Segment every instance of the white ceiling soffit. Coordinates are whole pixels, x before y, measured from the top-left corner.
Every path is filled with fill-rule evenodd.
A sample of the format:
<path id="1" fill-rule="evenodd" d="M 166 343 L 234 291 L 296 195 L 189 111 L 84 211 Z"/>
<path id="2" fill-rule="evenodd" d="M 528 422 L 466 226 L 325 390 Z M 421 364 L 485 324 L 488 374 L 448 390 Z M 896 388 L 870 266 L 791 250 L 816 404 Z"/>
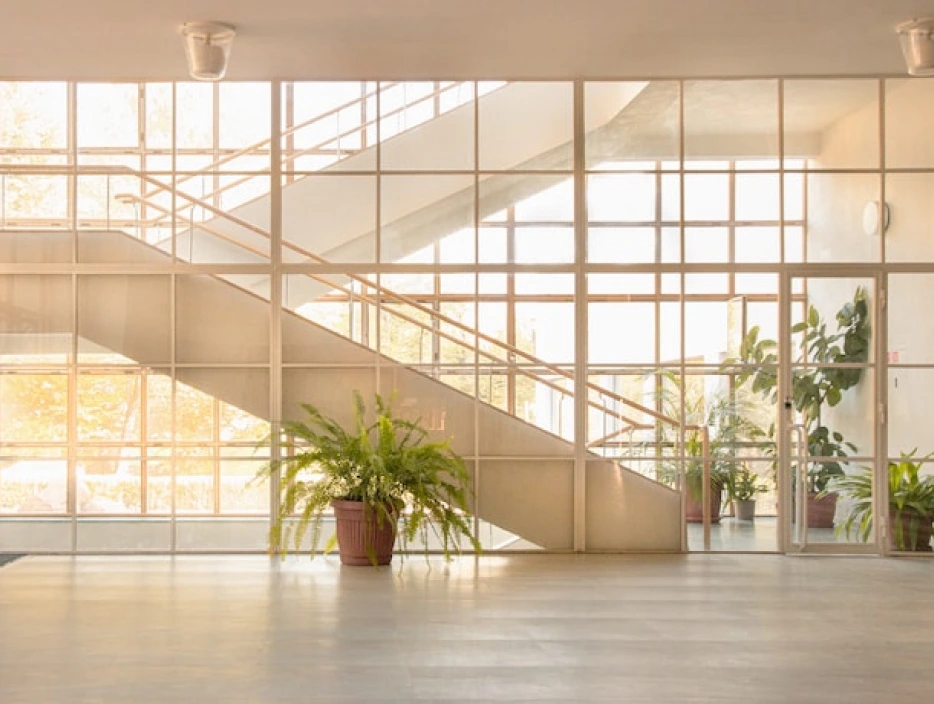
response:
<path id="1" fill-rule="evenodd" d="M 178 25 L 190 20 L 217 20 L 237 26 L 227 79 L 236 80 L 495 78 L 510 79 L 787 75 L 898 74 L 905 73 L 894 28 L 901 21 L 934 13 L 929 0 L 0 0 L 0 77 L 9 79 L 144 80 L 186 79 L 187 75 Z"/>

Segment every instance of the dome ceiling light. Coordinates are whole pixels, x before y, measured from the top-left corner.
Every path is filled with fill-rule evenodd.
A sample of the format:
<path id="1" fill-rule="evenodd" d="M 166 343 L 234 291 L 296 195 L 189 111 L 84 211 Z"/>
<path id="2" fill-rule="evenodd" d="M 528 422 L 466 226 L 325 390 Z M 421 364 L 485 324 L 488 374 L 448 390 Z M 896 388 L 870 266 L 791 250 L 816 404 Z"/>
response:
<path id="1" fill-rule="evenodd" d="M 190 76 L 198 81 L 217 81 L 222 79 L 226 72 L 232 42 L 235 35 L 235 27 L 226 24 L 215 22 L 190 22 L 181 26 L 179 30 L 183 37 Z"/>
<path id="2" fill-rule="evenodd" d="M 931 35 L 934 31 L 934 18 L 915 19 L 898 25 L 896 29 L 908 72 L 911 76 L 934 76 L 934 40 Z"/>

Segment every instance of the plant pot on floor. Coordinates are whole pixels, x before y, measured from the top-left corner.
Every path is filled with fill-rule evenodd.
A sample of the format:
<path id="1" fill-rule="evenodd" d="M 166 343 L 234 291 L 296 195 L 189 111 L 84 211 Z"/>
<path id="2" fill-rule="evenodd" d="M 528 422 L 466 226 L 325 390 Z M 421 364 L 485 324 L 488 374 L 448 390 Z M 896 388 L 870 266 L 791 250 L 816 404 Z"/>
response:
<path id="1" fill-rule="evenodd" d="M 336 530 L 341 564 L 354 566 L 385 565 L 391 563 L 396 534 L 396 521 L 380 514 L 369 505 L 358 501 L 334 500 L 332 504 L 336 521 Z"/>
<path id="2" fill-rule="evenodd" d="M 903 509 L 896 518 L 895 508 L 890 508 L 889 527 L 889 546 L 891 550 L 921 552 L 932 552 L 931 542 L 932 534 L 932 516 L 920 514 L 912 509 Z"/>
<path id="3" fill-rule="evenodd" d="M 756 500 L 752 499 L 753 500 L 735 500 L 735 516 L 737 520 L 748 521 L 753 521 L 755 517 Z"/>
<path id="4" fill-rule="evenodd" d="M 702 498 L 698 489 L 696 499 L 694 495 L 695 492 L 689 489 L 686 493 L 685 500 L 685 513 L 687 522 L 692 523 L 703 523 L 703 513 Z M 709 498 L 710 510 L 710 519 L 712 523 L 720 523 L 720 510 L 722 503 L 722 487 L 714 486 L 711 489 Z"/>
<path id="5" fill-rule="evenodd" d="M 337 529 L 321 551 L 325 553 L 339 545 L 341 562 L 348 565 L 389 564 L 396 539 L 401 553 L 407 550 L 409 539 L 429 534 L 438 538 L 434 545 L 448 559 L 459 550 L 462 538 L 478 553 L 482 547 L 473 533 L 473 523 L 468 514 L 473 493 L 471 476 L 462 458 L 452 451 L 449 440 L 433 441 L 421 423 L 397 416 L 390 401 L 377 394 L 369 411 L 360 392 L 353 391 L 353 423 L 346 427 L 311 404 L 301 404 L 305 419 L 282 421 L 282 457 L 262 466 L 257 476 L 278 479 L 280 496 L 270 533 L 270 551 L 281 554 L 301 550 L 306 535 L 310 554 L 318 553 L 322 519 L 333 510 Z M 309 470 L 317 476 L 310 482 Z M 428 541 L 423 541 L 426 555 Z"/>
<path id="6" fill-rule="evenodd" d="M 832 529 L 834 526 L 834 519 L 836 511 L 837 493 L 828 493 L 821 496 L 815 492 L 809 492 L 807 498 L 807 528 L 817 528 Z"/>

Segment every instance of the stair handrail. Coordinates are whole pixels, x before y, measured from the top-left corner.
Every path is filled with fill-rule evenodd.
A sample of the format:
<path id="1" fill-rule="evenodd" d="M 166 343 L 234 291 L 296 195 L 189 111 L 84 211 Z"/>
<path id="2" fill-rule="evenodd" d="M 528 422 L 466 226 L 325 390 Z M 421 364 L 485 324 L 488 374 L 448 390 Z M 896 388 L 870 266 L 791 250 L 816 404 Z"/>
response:
<path id="1" fill-rule="evenodd" d="M 536 374 L 530 369 L 511 365 L 509 361 L 489 352 L 482 352 L 467 341 L 439 328 L 431 328 L 422 321 L 397 310 L 384 309 L 395 317 L 456 344 L 466 347 L 471 351 L 478 352 L 498 362 L 511 367 L 518 373 L 562 394 L 570 396 L 572 392 L 555 382 Z M 358 300 L 371 305 L 376 305 L 377 301 L 361 291 L 356 292 L 322 274 L 306 273 L 305 275 L 324 284 L 330 288 L 353 294 Z M 242 246 L 260 256 L 266 254 L 260 250 L 252 248 L 237 241 L 227 234 L 208 226 L 199 226 L 213 235 Z M 588 399 L 588 406 L 608 412 L 613 418 L 631 425 L 639 423 L 617 411 L 611 411 L 593 401 Z M 429 308 L 415 302 L 415 307 L 422 312 L 432 312 Z M 478 332 L 459 323 L 459 321 L 453 321 L 474 336 Z M 386 288 L 389 295 L 399 295 Z M 423 363 L 415 366 L 425 366 Z M 650 424 L 645 428 L 652 428 Z M 366 278 L 361 280 L 367 282 Z"/>
<path id="2" fill-rule="evenodd" d="M 376 291 L 381 295 L 398 301 L 477 338 L 523 358 L 533 366 L 540 367 L 555 375 L 573 380 L 573 373 L 538 358 L 522 349 L 472 328 L 440 312 L 423 305 L 417 301 L 383 286 L 372 280 L 349 272 L 346 277 Z M 661 422 L 680 427 L 679 421 L 644 405 L 626 398 L 593 382 L 586 382 L 586 389 L 598 392 L 619 403 Z M 176 194 L 196 206 L 202 206 L 218 216 L 268 239 L 271 234 L 257 226 L 192 196 L 180 192 Z M 321 264 L 331 264 L 332 262 L 292 242 L 283 242 L 283 246 L 295 253 Z M 264 252 L 252 248 L 224 233 L 221 238 L 262 256 Z M 427 328 L 423 322 L 412 319 L 413 324 Z M 118 166 L 113 168 L 133 172 L 131 168 Z M 156 179 L 139 173 L 141 178 L 151 181 Z M 473 347 L 476 352 L 489 356 L 495 356 Z M 501 363 L 510 364 L 508 360 L 499 359 Z M 465 340 L 453 339 L 464 345 Z M 343 286 L 336 286 L 341 290 L 347 292 Z M 533 377 L 543 383 L 541 377 Z M 431 329 L 433 333 L 441 331 Z"/>
<path id="3" fill-rule="evenodd" d="M 513 354 L 522 357 L 533 366 L 542 368 L 558 376 L 573 380 L 573 373 L 538 358 L 522 349 L 481 332 L 426 306 L 404 295 L 387 288 L 376 282 L 349 272 L 346 277 L 376 291 L 381 295 L 394 299 L 449 325 Z M 132 176 L 148 183 L 160 186 L 193 205 L 202 207 L 218 216 L 267 239 L 271 239 L 270 233 L 258 226 L 195 197 L 180 191 L 149 175 L 124 165 L 95 167 L 94 174 Z M 600 393 L 622 405 L 662 422 L 677 427 L 681 427 L 679 421 L 651 408 L 626 398 L 589 380 L 584 388 Z M 291 242 L 284 242 L 283 246 L 318 263 L 328 264 L 332 262 Z M 11 165 L 3 166 L 7 171 L 50 171 L 61 170 L 57 165 Z M 266 252 L 253 249 L 225 234 L 224 239 L 264 257 Z M 495 358 L 494 355 L 473 346 L 474 352 Z M 547 385 L 547 380 L 531 374 L 526 374 Z M 459 344 L 469 346 L 467 341 L 456 338 L 451 338 Z M 426 324 L 411 318 L 413 324 L 427 328 Z M 145 200 L 132 194 L 119 194 L 123 197 L 131 196 L 137 200 Z M 556 387 L 568 396 L 572 393 L 561 387 Z M 497 360 L 520 370 L 507 360 Z M 443 332 L 432 327 L 432 334 Z M 619 417 L 628 423 L 632 423 L 631 419 Z M 603 408 L 594 402 L 595 407 Z"/>
<path id="4" fill-rule="evenodd" d="M 361 96 L 309 118 L 280 132 L 280 137 L 289 136 L 315 122 L 329 118 L 343 111 L 361 103 L 372 97 L 385 88 L 391 88 L 398 85 L 398 81 L 384 84 L 378 84 L 377 90 L 364 92 Z M 182 175 L 175 184 L 179 185 L 199 176 L 210 174 L 219 167 L 236 159 L 258 151 L 263 147 L 272 143 L 272 136 L 238 149 L 215 160 L 200 170 Z M 157 194 L 158 190 L 142 194 L 146 197 Z M 338 139 L 345 135 L 340 134 L 327 140 Z M 328 142 L 323 142 L 315 146 L 320 146 Z M 370 126 L 368 122 L 365 126 Z"/>
<path id="5" fill-rule="evenodd" d="M 405 112 L 413 107 L 457 88 L 467 82 L 462 81 L 446 86 L 440 86 L 410 103 L 405 103 L 399 107 L 371 118 L 360 124 L 331 135 L 312 145 L 288 154 L 288 160 L 292 161 L 337 140 L 365 130 L 378 122 Z M 368 92 L 354 100 L 310 118 L 304 122 L 284 130 L 280 136 L 287 136 L 318 122 L 364 102 L 372 96 L 399 85 L 399 81 L 380 85 L 378 91 Z M 199 176 L 214 175 L 217 167 L 236 159 L 257 151 L 263 146 L 271 143 L 271 137 L 244 148 L 215 161 L 199 170 L 188 174 L 178 179 L 177 184 L 181 184 Z M 202 194 L 202 198 L 214 198 L 254 178 L 268 175 L 264 173 L 251 173 L 226 183 L 207 193 Z M 147 198 L 159 194 L 158 189 L 142 194 Z M 157 217 L 146 224 L 155 225 L 162 221 L 164 217 Z M 438 112 L 434 117 L 444 113 Z"/>

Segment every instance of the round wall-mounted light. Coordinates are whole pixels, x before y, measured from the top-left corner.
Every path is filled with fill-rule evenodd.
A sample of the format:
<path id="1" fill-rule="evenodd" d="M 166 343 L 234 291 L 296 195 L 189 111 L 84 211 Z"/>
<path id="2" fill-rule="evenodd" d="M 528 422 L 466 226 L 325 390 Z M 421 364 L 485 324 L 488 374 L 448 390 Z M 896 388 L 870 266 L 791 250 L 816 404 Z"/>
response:
<path id="1" fill-rule="evenodd" d="M 880 232 L 885 233 L 890 224 L 891 216 L 891 212 L 888 203 L 881 203 L 873 200 L 866 203 L 863 212 L 863 228 L 865 233 L 870 236 L 880 235 Z"/>
<path id="2" fill-rule="evenodd" d="M 236 32 L 232 26 L 216 22 L 191 22 L 183 25 L 179 30 L 184 39 L 189 72 L 193 79 L 203 81 L 216 81 L 222 79 L 226 72 L 232 42 Z"/>
<path id="3" fill-rule="evenodd" d="M 934 32 L 934 18 L 925 18 L 923 19 L 915 19 L 898 25 L 896 29 L 908 73 L 914 76 L 934 76 L 934 40 L 932 36 Z"/>

